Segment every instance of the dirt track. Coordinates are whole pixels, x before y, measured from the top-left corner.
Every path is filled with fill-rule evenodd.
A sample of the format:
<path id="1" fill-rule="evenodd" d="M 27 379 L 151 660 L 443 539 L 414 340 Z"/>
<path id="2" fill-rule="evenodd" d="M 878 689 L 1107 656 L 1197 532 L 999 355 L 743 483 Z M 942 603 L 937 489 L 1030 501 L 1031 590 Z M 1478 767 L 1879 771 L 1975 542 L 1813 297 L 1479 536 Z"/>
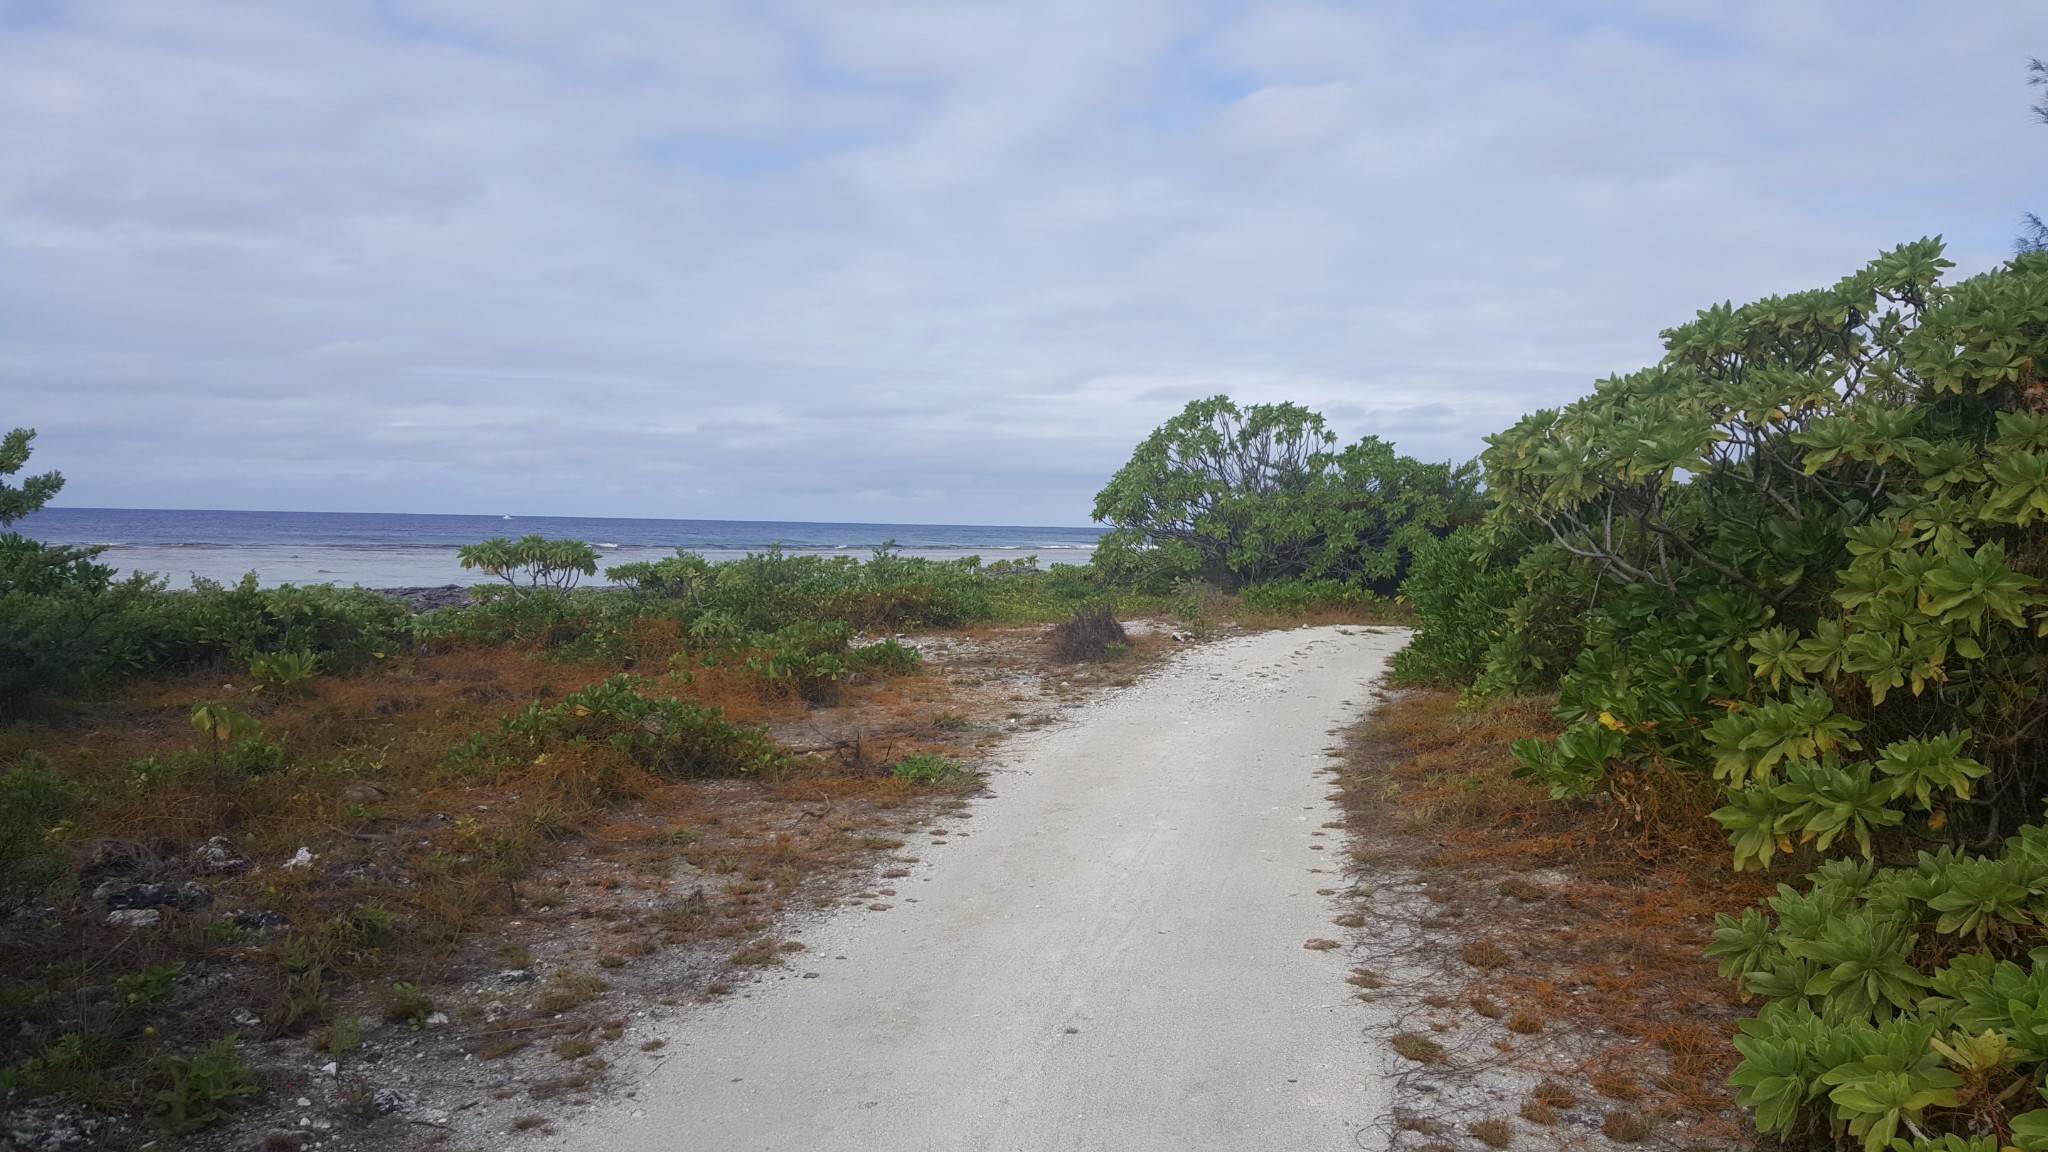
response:
<path id="1" fill-rule="evenodd" d="M 1309 939 L 1343 937 L 1323 889 L 1343 887 L 1344 847 L 1319 769 L 1334 729 L 1358 716 L 1387 657 L 1406 639 L 1400 631 L 1321 628 L 1261 634 L 1195 647 L 1134 686 L 1077 710 L 1071 723 L 1017 740 L 993 771 L 991 790 L 950 843 L 905 847 L 924 860 L 873 908 L 837 916 L 806 931 L 786 975 L 682 1017 L 665 1055 L 630 1100 L 562 1134 L 567 1147 L 618 1152 L 1062 1150 L 1286 1152 L 1383 1146 L 1376 1124 L 1387 1110 L 1385 1048 L 1361 1040 L 1375 1010 L 1348 996 L 1344 952 L 1304 949 Z"/>

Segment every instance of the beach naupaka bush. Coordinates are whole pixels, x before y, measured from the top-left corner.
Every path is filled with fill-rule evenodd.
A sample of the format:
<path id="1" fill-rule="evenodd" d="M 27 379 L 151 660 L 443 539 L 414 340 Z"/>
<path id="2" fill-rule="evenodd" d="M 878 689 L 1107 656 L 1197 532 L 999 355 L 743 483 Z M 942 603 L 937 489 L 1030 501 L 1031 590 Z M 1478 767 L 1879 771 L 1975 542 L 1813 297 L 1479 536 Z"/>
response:
<path id="1" fill-rule="evenodd" d="M 1949 286 L 1939 241 L 1900 246 L 1829 288 L 1708 310 L 1664 334 L 1667 354 L 1656 367 L 1599 382 L 1592 395 L 1490 438 L 1483 465 L 1491 508 L 1483 529 L 1424 550 L 1411 583 L 1423 656 L 1402 668 L 1460 672 L 1484 691 L 1556 686 L 1563 734 L 1517 745 L 1524 772 L 1563 799 L 1596 798 L 1624 812 L 1647 813 L 1646 781 L 1715 792 L 1738 869 L 1807 861 L 1807 888 L 1784 884 L 1764 908 L 1721 918 L 1710 953 L 1761 1009 L 1735 1042 L 1745 1058 L 1732 1079 L 1763 1131 L 1799 1141 L 1848 1140 L 1870 1151 L 1937 1149 L 1984 1134 L 2000 1146 L 2048 1150 L 2048 834 L 2037 824 L 2048 782 L 2048 254 L 2026 254 L 1993 271 Z"/>
<path id="2" fill-rule="evenodd" d="M 458 751 L 468 760 L 494 750 L 530 761 L 535 755 L 562 744 L 600 743 L 627 754 L 640 767 L 668 776 L 747 775 L 779 764 L 784 755 L 765 729 L 731 724 L 721 710 L 654 693 L 652 681 L 622 672 L 546 706 L 537 701 L 502 722 L 499 733 L 483 741 L 464 744 Z"/>

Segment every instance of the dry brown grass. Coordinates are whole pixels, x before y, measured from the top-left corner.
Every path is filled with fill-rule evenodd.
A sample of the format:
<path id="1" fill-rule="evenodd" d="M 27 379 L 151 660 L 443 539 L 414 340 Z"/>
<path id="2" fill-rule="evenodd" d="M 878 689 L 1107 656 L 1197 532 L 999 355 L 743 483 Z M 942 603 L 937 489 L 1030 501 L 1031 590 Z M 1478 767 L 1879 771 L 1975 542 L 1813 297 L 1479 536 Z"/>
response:
<path id="1" fill-rule="evenodd" d="M 1468 1133 L 1485 1145 L 1497 1149 L 1506 1149 L 1513 1143 L 1513 1128 L 1507 1121 L 1499 1118 L 1489 1118 L 1473 1123 L 1468 1129 Z"/>
<path id="2" fill-rule="evenodd" d="M 546 705 L 621 670 L 621 663 L 564 664 L 512 647 L 456 646 L 399 655 L 355 676 L 323 676 L 295 697 L 250 692 L 244 670 L 217 669 L 133 683 L 101 700 L 56 702 L 0 727 L 0 761 L 33 751 L 58 762 L 79 796 L 59 834 L 81 869 L 45 898 L 59 905 L 54 929 L 0 920 L 0 1014 L 60 1030 L 79 990 L 160 964 L 207 975 L 151 1021 L 153 1037 L 80 1072 L 62 1091 L 99 1109 L 149 1103 L 148 1055 L 217 1039 L 229 1014 L 246 1005 L 264 1019 L 244 1040 L 298 1035 L 325 1042 L 327 1017 L 343 1010 L 381 1019 L 393 984 L 418 984 L 422 1001 L 388 1007 L 406 1029 L 441 990 L 486 972 L 531 965 L 527 943 L 578 935 L 592 963 L 629 974 L 661 945 L 732 949 L 764 932 L 788 904 L 807 905 L 904 842 L 891 834 L 906 806 L 933 806 L 939 796 L 888 778 L 889 765 L 911 751 L 974 760 L 973 721 L 940 726 L 935 717 L 988 718 L 993 698 L 933 674 L 849 686 L 832 709 L 811 707 L 739 669 L 694 669 L 688 682 L 661 680 L 659 690 L 722 708 L 734 722 L 769 725 L 783 745 L 812 750 L 760 779 L 671 779 L 646 772 L 607 746 L 555 748 L 544 760 L 477 773 L 451 766 L 449 748 L 536 701 Z M 96 856 L 134 861 L 136 879 L 201 880 L 214 891 L 210 909 L 166 913 L 163 927 L 139 934 L 110 926 L 91 889 L 107 876 L 88 867 Z M 221 701 L 252 715 L 289 756 L 283 771 L 233 779 L 194 759 L 193 707 Z M 459 1021 L 444 1034 L 486 1061 L 508 1057 L 541 1037 Z M 576 1013 L 599 995 L 594 975 L 537 988 L 536 1011 Z M 636 672 L 658 676 L 679 639 L 665 621 L 641 621 Z M 669 898 L 666 878 L 684 860 L 741 887 L 731 893 Z M 218 835 L 257 867 L 236 876 L 195 872 L 191 851 Z M 288 927 L 257 936 L 206 928 L 229 911 L 279 913 Z M 284 940 L 314 956 L 310 970 L 284 967 Z M 302 845 L 316 857 L 309 869 L 279 869 Z M 367 930 L 358 919 L 365 910 L 388 918 L 389 930 Z M 1031 629 L 1014 647 L 1031 654 L 1041 633 Z M 1038 668 L 1042 654 L 1015 660 Z"/>
<path id="3" fill-rule="evenodd" d="M 1443 1062 L 1447 1055 L 1441 1044 L 1431 1038 L 1418 1033 L 1404 1033 L 1394 1036 L 1389 1043 L 1399 1055 L 1406 1059 L 1425 1064 L 1435 1064 Z"/>
<path id="4" fill-rule="evenodd" d="M 1608 1138 L 1618 1143 L 1639 1143 L 1651 1135 L 1652 1127 L 1648 1120 L 1639 1113 L 1626 1110 L 1607 1113 L 1602 1121 L 1601 1130 Z"/>
<path id="5" fill-rule="evenodd" d="M 1062 663 L 1104 660 L 1114 652 L 1128 649 L 1129 638 L 1121 624 L 1116 620 L 1110 605 L 1079 609 L 1072 618 L 1057 625 L 1051 631 L 1052 660 Z"/>
<path id="6" fill-rule="evenodd" d="M 1530 1099 L 1547 1107 L 1555 1109 L 1566 1109 L 1576 1106 L 1580 1098 L 1571 1088 L 1552 1079 L 1544 1078 L 1530 1091 Z"/>
<path id="7" fill-rule="evenodd" d="M 1339 782 L 1350 821 L 1375 847 L 1363 868 L 1395 864 L 1420 871 L 1435 909 L 1426 925 L 1439 936 L 1486 928 L 1457 945 L 1460 958 L 1483 974 L 1461 997 L 1556 1058 L 1575 1052 L 1580 1090 L 1546 1079 L 1523 1112 L 1534 1122 L 1576 1106 L 1582 1093 L 1654 1104 L 1658 1114 L 1686 1114 L 1692 1136 L 1722 1147 L 1753 1147 L 1756 1136 L 1722 1084 L 1737 1058 L 1729 1039 L 1742 1010 L 1700 951 L 1710 937 L 1713 913 L 1745 908 L 1770 891 L 1765 880 L 1729 871 L 1726 846 L 1707 813 L 1717 802 L 1711 790 L 1688 778 L 1655 774 L 1620 779 L 1612 793 L 1576 802 L 1552 802 L 1545 791 L 1513 777 L 1508 745 L 1519 738 L 1556 732 L 1549 701 L 1532 699 L 1465 708 L 1449 693 L 1417 692 L 1382 704 L 1372 723 L 1353 734 Z M 1649 1137 L 1649 1122 L 1635 1109 L 1610 1114 L 1608 1136 L 1623 1143 Z M 1498 1007 L 1498 998 L 1516 1005 L 1511 1016 Z"/>

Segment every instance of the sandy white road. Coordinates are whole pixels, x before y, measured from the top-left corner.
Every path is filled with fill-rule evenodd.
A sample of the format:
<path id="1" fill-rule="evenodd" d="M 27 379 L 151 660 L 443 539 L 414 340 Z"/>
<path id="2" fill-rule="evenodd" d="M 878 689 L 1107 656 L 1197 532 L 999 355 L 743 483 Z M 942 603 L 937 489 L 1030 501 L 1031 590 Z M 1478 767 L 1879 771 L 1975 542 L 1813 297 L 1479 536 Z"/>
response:
<path id="1" fill-rule="evenodd" d="M 1333 902 L 1315 889 L 1342 886 L 1343 840 L 1318 826 L 1335 816 L 1322 768 L 1333 728 L 1357 717 L 1402 632 L 1323 628 L 1261 634 L 1196 647 L 1132 687 L 1078 709 L 1070 722 L 1015 743 L 953 844 L 905 848 L 924 858 L 886 910 L 846 913 L 812 929 L 790 975 L 682 1018 L 667 1060 L 640 1085 L 638 1099 L 563 1134 L 569 1147 L 614 1152 L 1061 1150 L 1286 1152 L 1382 1146 L 1373 1122 L 1387 1110 L 1383 1057 L 1361 1039 L 1375 1010 L 1348 996 L 1344 952 L 1304 950 L 1306 939 L 1336 936 Z"/>

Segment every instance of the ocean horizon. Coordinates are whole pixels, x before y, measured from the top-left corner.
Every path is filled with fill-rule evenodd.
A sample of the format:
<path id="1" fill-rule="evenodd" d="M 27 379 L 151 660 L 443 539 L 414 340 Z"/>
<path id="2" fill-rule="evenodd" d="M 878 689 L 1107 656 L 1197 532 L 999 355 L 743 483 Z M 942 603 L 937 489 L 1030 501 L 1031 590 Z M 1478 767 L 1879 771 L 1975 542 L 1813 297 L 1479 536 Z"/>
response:
<path id="1" fill-rule="evenodd" d="M 231 583 L 253 570 L 263 585 L 327 583 L 381 588 L 488 583 L 495 578 L 459 567 L 456 549 L 493 536 L 541 535 L 585 540 L 601 553 L 599 585 L 604 567 L 664 557 L 681 548 L 719 561 L 779 547 L 788 553 L 863 556 L 890 540 L 902 554 L 949 560 L 979 555 L 986 562 L 1038 556 L 1042 563 L 1085 563 L 1104 530 L 1090 527 L 699 520 L 595 517 L 56 507 L 45 508 L 17 521 L 12 530 L 45 543 L 104 547 L 100 560 L 127 574 L 141 571 L 163 576 L 175 587 L 187 587 L 194 576 Z"/>

